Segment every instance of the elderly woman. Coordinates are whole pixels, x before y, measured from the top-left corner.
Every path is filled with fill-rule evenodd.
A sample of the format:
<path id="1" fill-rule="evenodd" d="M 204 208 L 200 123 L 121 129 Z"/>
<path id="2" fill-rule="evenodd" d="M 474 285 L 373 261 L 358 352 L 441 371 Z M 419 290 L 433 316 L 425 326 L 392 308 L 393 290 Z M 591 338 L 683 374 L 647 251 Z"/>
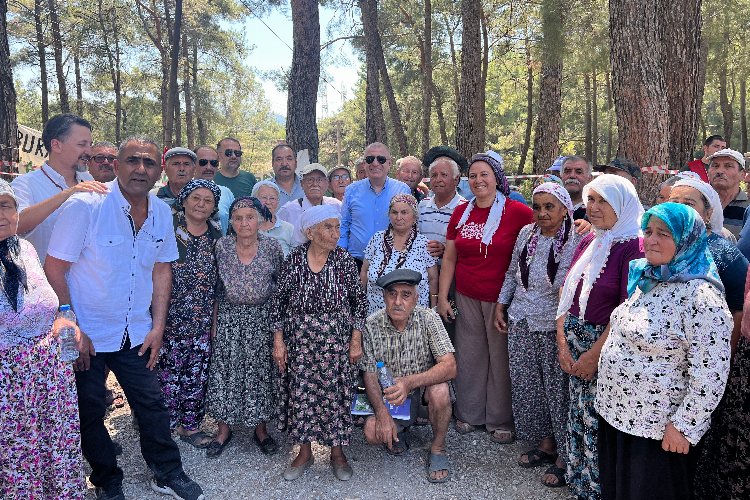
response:
<path id="1" fill-rule="evenodd" d="M 361 282 L 367 292 L 368 306 L 368 316 L 385 307 L 382 288 L 376 285 L 378 278 L 396 269 L 403 268 L 419 272 L 424 277 L 418 287 L 418 304 L 427 308 L 437 305 L 438 269 L 436 261 L 428 252 L 428 239 L 417 231 L 418 207 L 416 198 L 407 194 L 398 194 L 393 197 L 389 205 L 389 227 L 384 231 L 375 232 L 365 251 L 364 260 L 360 275 Z"/>
<path id="2" fill-rule="evenodd" d="M 351 171 L 346 166 L 339 166 L 332 170 L 328 175 L 328 177 L 331 195 L 340 201 L 343 201 L 343 197 L 347 186 L 352 183 Z"/>
<path id="3" fill-rule="evenodd" d="M 0 475 L 0 498 L 52 498 L 83 499 L 86 491 L 82 465 L 77 397 L 72 364 L 61 361 L 60 344 L 53 331 L 53 322 L 59 305 L 57 297 L 47 281 L 33 245 L 17 237 L 18 216 L 16 196 L 8 183 L 0 178 L 0 326 L 0 441 L 1 458 Z"/>
<path id="4" fill-rule="evenodd" d="M 709 427 L 711 416 L 723 394 L 729 369 L 732 319 L 723 297 L 723 286 L 708 248 L 704 223 L 696 211 L 684 205 L 667 202 L 651 208 L 643 217 L 645 259 L 631 261 L 627 288 L 629 298 L 612 312 L 609 334 L 601 352 L 595 406 L 600 416 L 599 437 L 599 461 L 603 499 L 630 499 L 657 498 L 667 500 L 692 498 L 694 451 L 690 447 L 697 445 Z"/>
<path id="5" fill-rule="evenodd" d="M 254 184 L 252 191 L 252 195 L 261 201 L 269 210 L 272 215 L 271 220 L 261 222 L 259 229 L 260 233 L 275 238 L 281 245 L 284 256 L 287 256 L 294 245 L 294 226 L 288 222 L 282 220 L 276 216 L 279 209 L 280 189 L 275 182 L 264 180 Z"/>
<path id="6" fill-rule="evenodd" d="M 568 408 L 568 377 L 559 366 L 554 316 L 557 309 L 559 293 L 571 263 L 573 254 L 581 238 L 576 232 L 573 220 L 573 205 L 567 190 L 559 183 L 547 181 L 533 190 L 532 205 L 535 221 L 522 229 L 516 242 L 511 263 L 496 305 L 495 324 L 500 333 L 508 333 L 508 342 L 514 419 L 518 439 L 536 442 L 535 447 L 520 456 L 518 463 L 521 467 L 529 468 L 551 463 L 542 480 L 543 484 L 552 487 L 565 486 L 565 430 Z"/>
<path id="7" fill-rule="evenodd" d="M 640 234 L 640 220 L 643 209 L 633 184 L 625 178 L 611 174 L 602 174 L 584 187 L 583 196 L 586 200 L 587 216 L 595 230 L 582 239 L 574 254 L 571 269 L 565 279 L 557 312 L 557 336 L 558 352 L 561 368 L 570 375 L 569 384 L 570 405 L 567 421 L 567 480 L 573 494 L 581 498 L 600 498 L 601 492 L 599 483 L 597 442 L 598 418 L 593 406 L 596 387 L 596 375 L 600 352 L 609 330 L 610 315 L 615 308 L 627 298 L 627 279 L 630 260 L 642 257 Z"/>
<path id="8" fill-rule="evenodd" d="M 468 172 L 469 184 L 475 199 L 456 208 L 449 222 L 439 281 L 438 311 L 445 321 L 456 319 L 455 341 L 457 364 L 455 415 L 457 430 L 461 433 L 471 432 L 484 425 L 494 441 L 500 443 L 512 443 L 515 438 L 512 410 L 507 335 L 499 334 L 495 327 L 495 306 L 512 254 L 517 237 L 523 227 L 532 222 L 532 211 L 527 205 L 509 198 L 510 189 L 504 173 L 502 158 L 496 153 L 490 151 L 472 156 Z M 448 300 L 448 293 L 455 275 L 457 316 Z"/>
<path id="9" fill-rule="evenodd" d="M 331 447 L 330 459 L 334 475 L 340 480 L 350 480 L 352 472 L 341 447 L 349 444 L 352 428 L 350 409 L 357 362 L 362 356 L 361 332 L 366 314 L 366 299 L 358 279 L 356 263 L 348 253 L 337 245 L 340 234 L 340 215 L 336 206 L 320 205 L 308 209 L 302 214 L 301 226 L 303 233 L 310 241 L 293 249 L 283 264 L 278 290 L 273 302 L 271 318 L 274 332 L 273 358 L 282 374 L 280 384 L 279 427 L 286 430 L 293 441 L 300 444 L 298 455 L 284 473 L 284 478 L 291 481 L 300 477 L 314 463 L 311 448 L 312 441 Z"/>
<path id="10" fill-rule="evenodd" d="M 216 249 L 220 288 L 206 404 L 208 413 L 218 421 L 218 434 L 205 450 L 209 458 L 218 457 L 233 437 L 230 425 L 242 425 L 254 429 L 253 438 L 264 454 L 270 455 L 277 451 L 277 445 L 267 431 L 266 422 L 272 417 L 276 402 L 271 354 L 269 300 L 276 291 L 283 254 L 278 240 L 259 233 L 259 224 L 272 218 L 270 211 L 255 197 L 240 197 L 235 200 L 230 208 L 230 228 L 227 235 L 218 241 Z"/>
<path id="11" fill-rule="evenodd" d="M 217 212 L 221 192 L 213 180 L 193 179 L 184 186 L 178 195 L 174 207 L 173 219 L 179 255 L 178 260 L 172 262 L 172 291 L 159 362 L 159 377 L 166 405 L 170 414 L 171 424 L 182 440 L 198 448 L 204 448 L 211 442 L 211 438 L 199 429 L 205 413 L 204 407 L 209 365 L 217 273 L 217 268 L 214 250 L 216 243 L 222 235 L 220 223 L 212 219 Z"/>

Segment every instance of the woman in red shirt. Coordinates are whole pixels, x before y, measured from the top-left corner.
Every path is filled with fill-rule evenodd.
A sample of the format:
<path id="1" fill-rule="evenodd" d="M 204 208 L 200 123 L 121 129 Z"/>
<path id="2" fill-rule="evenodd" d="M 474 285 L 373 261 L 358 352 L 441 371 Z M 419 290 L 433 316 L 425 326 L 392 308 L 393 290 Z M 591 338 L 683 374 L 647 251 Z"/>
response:
<path id="1" fill-rule="evenodd" d="M 510 190 L 503 168 L 503 159 L 496 153 L 490 151 L 472 156 L 469 168 L 469 187 L 476 198 L 456 208 L 449 222 L 439 284 L 438 311 L 446 321 L 456 320 L 455 342 L 457 365 L 455 414 L 457 431 L 461 433 L 471 432 L 484 425 L 494 442 L 509 443 L 515 439 L 512 413 L 507 334 L 500 334 L 494 327 L 494 307 L 510 262 L 515 242 L 521 228 L 532 222 L 532 210 L 524 204 L 508 198 Z M 457 312 L 455 316 L 448 300 L 448 292 L 455 276 Z"/>

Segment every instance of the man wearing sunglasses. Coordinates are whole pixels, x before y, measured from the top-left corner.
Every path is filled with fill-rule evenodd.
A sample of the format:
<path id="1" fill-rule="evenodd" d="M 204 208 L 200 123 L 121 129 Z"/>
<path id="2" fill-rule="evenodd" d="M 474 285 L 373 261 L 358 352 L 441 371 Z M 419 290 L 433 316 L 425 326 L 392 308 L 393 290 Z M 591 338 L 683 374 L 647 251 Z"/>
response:
<path id="1" fill-rule="evenodd" d="M 197 148 L 195 152 L 197 159 L 197 165 L 194 175 L 195 179 L 214 180 L 218 171 L 219 163 L 218 154 L 215 148 L 208 145 L 204 145 Z M 221 195 L 218 206 L 218 213 L 217 215 L 221 225 L 223 234 L 227 233 L 229 221 L 229 208 L 234 200 L 234 195 L 230 189 L 219 184 Z"/>
<path id="2" fill-rule="evenodd" d="M 101 141 L 94 144 L 91 149 L 91 154 L 88 160 L 88 171 L 95 180 L 102 183 L 110 182 L 115 179 L 114 162 L 117 157 L 117 149 L 115 145 L 106 141 Z"/>
<path id="3" fill-rule="evenodd" d="M 168 180 L 166 184 L 152 192 L 169 206 L 173 206 L 181 190 L 193 177 L 196 164 L 196 155 L 192 150 L 182 147 L 175 147 L 168 150 L 164 155 L 164 161 L 165 165 L 164 170 Z"/>
<path id="4" fill-rule="evenodd" d="M 237 139 L 230 137 L 225 137 L 218 142 L 217 147 L 218 157 L 220 164 L 219 170 L 216 174 L 214 181 L 218 184 L 226 187 L 230 189 L 236 198 L 247 196 L 251 196 L 252 189 L 257 181 L 255 176 L 251 172 L 240 170 L 241 160 L 243 153 L 240 143 Z"/>
<path id="5" fill-rule="evenodd" d="M 290 201 L 302 198 L 304 194 L 301 182 L 301 176 L 295 173 L 297 165 L 295 153 L 291 146 L 284 144 L 278 144 L 272 150 L 272 165 L 274 173 L 273 182 L 278 186 L 280 191 L 279 204 L 282 207 Z"/>
<path id="6" fill-rule="evenodd" d="M 361 269 L 365 249 L 369 241 L 377 231 L 385 230 L 389 223 L 389 206 L 391 198 L 397 194 L 411 194 L 411 188 L 403 182 L 387 177 L 391 167 L 391 153 L 383 143 L 375 142 L 366 147 L 364 153 L 367 174 L 367 178 L 352 183 L 345 191 L 342 207 L 341 236 L 338 245 L 347 250 L 355 259 Z"/>

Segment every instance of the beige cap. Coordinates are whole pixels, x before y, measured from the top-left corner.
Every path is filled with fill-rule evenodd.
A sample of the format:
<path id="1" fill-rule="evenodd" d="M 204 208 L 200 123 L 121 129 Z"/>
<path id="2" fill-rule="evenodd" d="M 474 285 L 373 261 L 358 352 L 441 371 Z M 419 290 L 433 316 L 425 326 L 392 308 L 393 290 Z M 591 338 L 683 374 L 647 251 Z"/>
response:
<path id="1" fill-rule="evenodd" d="M 314 171 L 320 171 L 323 175 L 327 177 L 328 173 L 327 169 L 319 163 L 311 163 L 302 167 L 297 171 L 298 175 L 303 176 Z"/>

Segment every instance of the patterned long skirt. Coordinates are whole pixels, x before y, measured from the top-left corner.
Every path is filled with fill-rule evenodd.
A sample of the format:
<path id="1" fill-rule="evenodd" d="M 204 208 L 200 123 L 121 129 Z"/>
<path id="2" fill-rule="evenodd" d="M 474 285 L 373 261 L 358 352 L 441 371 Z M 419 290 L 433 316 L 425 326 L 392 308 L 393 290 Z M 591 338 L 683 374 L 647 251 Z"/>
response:
<path id="1" fill-rule="evenodd" d="M 578 498 L 593 499 L 598 500 L 601 496 L 598 466 L 598 415 L 595 410 L 594 405 L 597 377 L 589 381 L 574 376 L 569 378 L 570 403 L 567 422 L 567 444 L 568 448 L 567 481 L 573 494 Z M 567 343 L 573 358 L 576 362 L 582 353 L 590 350 L 607 326 L 594 325 L 569 314 L 564 325 Z"/>
<path id="2" fill-rule="evenodd" d="M 530 331 L 526 319 L 516 322 L 511 322 L 509 326 L 508 345 L 514 420 L 518 439 L 537 442 L 545 438 L 555 437 L 558 453 L 564 460 L 566 457 L 566 422 L 569 409 L 568 376 L 561 368 L 559 362 L 555 331 Z"/>
<path id="3" fill-rule="evenodd" d="M 206 402 L 207 412 L 217 420 L 231 425 L 242 424 L 251 428 L 271 419 L 276 404 L 272 358 L 272 338 L 266 305 L 235 305 L 222 301 L 219 306 L 216 335 L 210 365 L 208 390 Z"/>
<path id="4" fill-rule="evenodd" d="M 349 445 L 352 429 L 351 407 L 356 368 L 349 361 L 349 343 L 351 332 L 346 318 L 333 317 L 321 312 L 320 316 L 305 315 L 300 317 L 296 328 L 284 329 L 288 352 L 287 370 L 279 380 L 279 429 L 287 431 L 293 441 L 299 443 L 317 442 L 327 446 Z"/>
<path id="5" fill-rule="evenodd" d="M 702 451 L 698 464 L 695 479 L 695 498 L 700 499 L 750 499 L 750 340 L 741 336 L 733 358 L 726 390 L 722 400 L 712 416 L 711 427 L 702 440 Z"/>
<path id="6" fill-rule="evenodd" d="M 87 491 L 83 473 L 77 397 L 74 375 L 71 364 L 62 362 L 59 357 L 60 353 L 59 341 L 50 334 L 35 340 L 33 344 L 16 346 L 0 352 L 0 498 L 46 499 L 51 498 L 82 499 Z"/>

